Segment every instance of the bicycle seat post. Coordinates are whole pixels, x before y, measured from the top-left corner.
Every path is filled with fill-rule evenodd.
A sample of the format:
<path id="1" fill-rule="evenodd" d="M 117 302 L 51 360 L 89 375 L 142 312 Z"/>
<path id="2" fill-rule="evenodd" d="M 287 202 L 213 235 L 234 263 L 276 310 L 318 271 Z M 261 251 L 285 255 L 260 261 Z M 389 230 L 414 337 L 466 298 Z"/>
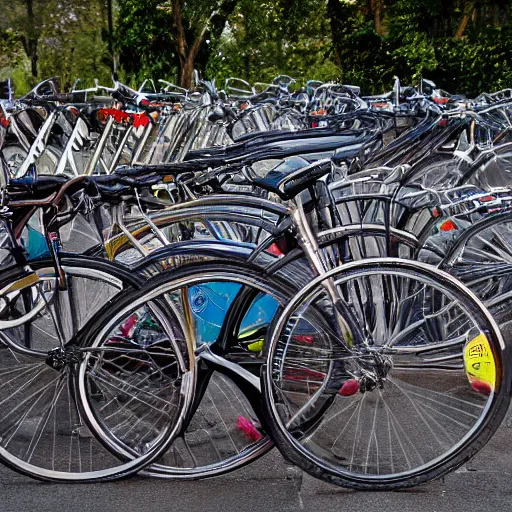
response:
<path id="1" fill-rule="evenodd" d="M 326 274 L 329 270 L 320 253 L 317 241 L 305 213 L 299 194 L 294 199 L 294 207 L 291 208 L 291 217 L 298 236 L 299 242 L 302 247 L 307 258 L 320 276 Z M 322 281 L 322 286 L 324 286 L 333 304 L 337 324 L 340 330 L 340 343 L 347 349 L 352 346 L 353 335 L 350 328 L 343 318 L 341 313 L 336 306 L 339 302 L 340 298 L 335 286 L 333 279 L 329 278 Z"/>

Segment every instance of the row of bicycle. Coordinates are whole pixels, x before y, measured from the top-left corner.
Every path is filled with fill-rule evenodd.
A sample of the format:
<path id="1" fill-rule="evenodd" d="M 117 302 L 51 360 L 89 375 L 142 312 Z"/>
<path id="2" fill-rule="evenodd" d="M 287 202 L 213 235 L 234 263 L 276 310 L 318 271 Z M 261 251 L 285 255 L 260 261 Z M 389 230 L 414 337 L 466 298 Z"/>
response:
<path id="1" fill-rule="evenodd" d="M 21 99 L 0 102 L 1 109 L 0 122 L 8 128 L 1 149 L 13 177 L 24 176 L 31 164 L 36 164 L 39 174 L 61 174 L 71 176 L 82 174 L 109 174 L 119 165 L 159 164 L 201 158 L 203 148 L 233 146 L 232 150 L 240 149 L 255 133 L 266 134 L 273 132 L 299 132 L 308 138 L 316 128 L 320 150 L 335 148 L 332 137 L 350 126 L 376 128 L 377 120 L 364 117 L 362 113 L 402 113 L 398 121 L 394 120 L 395 129 L 402 129 L 430 114 L 459 110 L 466 105 L 481 110 L 501 103 L 508 97 L 505 90 L 496 95 L 484 95 L 476 100 L 449 95 L 424 79 L 419 88 L 401 87 L 398 79 L 393 90 L 378 97 L 360 97 L 359 87 L 311 81 L 297 93 L 289 90 L 293 80 L 289 77 L 278 77 L 260 93 L 238 79 L 227 79 L 224 90 L 218 91 L 214 82 L 200 81 L 194 91 L 184 91 L 168 83 L 161 93 L 147 92 L 144 84 L 136 91 L 116 81 L 112 87 L 98 85 L 62 95 L 58 79 L 54 78 L 43 81 Z M 498 114 L 485 113 L 496 126 L 507 127 L 507 120 Z M 380 123 L 391 123 L 390 118 L 381 117 Z M 387 136 L 392 137 L 391 130 L 386 130 Z"/>
<path id="2" fill-rule="evenodd" d="M 196 478 L 220 474 L 252 461 L 275 444 L 287 459 L 317 477 L 354 488 L 389 489 L 415 485 L 441 476 L 465 462 L 491 437 L 505 415 L 509 401 L 508 335 L 512 244 L 509 182 L 511 146 L 506 122 L 511 108 L 506 98 L 482 109 L 421 110 L 393 112 L 359 108 L 337 117 L 335 126 L 253 134 L 230 146 L 190 152 L 184 162 L 119 167 L 104 175 L 41 175 L 31 166 L 17 179 L 4 164 L 2 270 L 0 274 L 0 459 L 11 468 L 39 479 L 73 481 L 108 480 L 140 472 L 162 478 Z"/>

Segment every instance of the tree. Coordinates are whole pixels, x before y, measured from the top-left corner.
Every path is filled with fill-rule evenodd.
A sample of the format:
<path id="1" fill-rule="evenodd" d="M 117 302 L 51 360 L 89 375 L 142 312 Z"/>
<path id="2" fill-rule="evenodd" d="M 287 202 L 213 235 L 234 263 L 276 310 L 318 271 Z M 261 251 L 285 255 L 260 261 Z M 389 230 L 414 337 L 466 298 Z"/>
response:
<path id="1" fill-rule="evenodd" d="M 18 94 L 23 92 L 39 78 L 60 75 L 64 84 L 70 84 L 78 77 L 108 81 L 114 54 L 120 54 L 120 79 L 137 84 L 147 77 L 177 79 L 180 85 L 190 87 L 194 67 L 209 77 L 221 79 L 233 75 L 253 81 L 267 81 L 284 72 L 300 79 L 340 80 L 362 86 L 364 93 L 376 93 L 391 89 L 393 75 L 397 75 L 405 83 L 414 83 L 421 76 L 432 79 L 443 88 L 472 95 L 482 91 L 508 86 L 512 83 L 512 0 L 6 0 L 2 5 L 0 21 L 0 80 L 13 74 Z"/>
<path id="2" fill-rule="evenodd" d="M 90 82 L 94 78 L 100 79 L 103 83 L 110 82 L 111 69 L 110 68 L 111 58 L 108 52 L 107 42 L 102 36 L 107 34 L 106 27 L 107 23 L 104 0 L 69 0 L 66 11 L 66 16 L 60 16 L 54 12 L 48 13 L 40 40 L 40 66 L 41 72 L 45 77 L 55 75 L 60 76 L 64 88 L 70 87 L 77 78 Z"/>
<path id="3" fill-rule="evenodd" d="M 43 21 L 43 16 L 48 3 L 43 0 L 14 0 L 16 1 L 7 2 L 3 8 L 2 15 L 0 19 L 0 27 L 5 30 L 9 29 L 13 31 L 17 39 L 21 42 L 25 52 L 30 61 L 31 68 L 31 72 L 34 77 L 38 77 L 38 62 L 39 56 L 38 51 L 39 41 L 42 29 Z"/>
<path id="4" fill-rule="evenodd" d="M 105 50 L 101 35 L 104 23 L 103 16 L 105 0 L 10 0 L 5 6 L 0 19 L 0 30 L 10 34 L 10 40 L 20 42 L 30 63 L 30 70 L 33 77 L 37 78 L 42 68 L 45 77 L 52 74 L 61 74 L 66 81 L 71 80 L 74 74 L 87 73 L 89 65 L 93 68 L 91 72 L 98 72 L 102 65 Z M 81 65 L 82 70 L 76 69 Z"/>
<path id="5" fill-rule="evenodd" d="M 170 0 L 168 4 L 159 8 L 169 9 L 172 16 L 175 34 L 173 39 L 179 62 L 178 71 L 178 80 L 181 86 L 188 88 L 191 84 L 193 72 L 198 54 L 205 41 L 205 37 L 208 33 L 212 37 L 219 36 L 223 30 L 228 17 L 236 6 L 236 0 L 215 0 L 210 2 L 202 0 L 192 5 L 181 0 Z M 185 24 L 189 25 L 187 30 Z"/>
<path id="6" fill-rule="evenodd" d="M 119 0 L 119 21 L 117 31 L 117 37 L 121 52 L 121 63 L 126 70 L 137 75 L 141 72 L 151 74 L 157 72 L 162 76 L 167 76 L 177 69 L 178 83 L 183 87 L 190 87 L 194 69 L 197 65 L 198 57 L 202 57 L 199 67 L 204 69 L 210 53 L 207 41 L 211 41 L 223 31 L 228 17 L 236 6 L 237 0 L 170 0 L 166 2 L 162 0 Z"/>
<path id="7" fill-rule="evenodd" d="M 208 76 L 215 77 L 221 81 L 230 76 L 236 76 L 252 82 L 268 82 L 279 74 L 289 74 L 301 82 L 310 79 L 333 80 L 339 77 L 339 69 L 332 60 L 332 43 L 325 4 L 316 0 L 261 0 L 257 3 L 253 0 L 239 0 L 234 12 L 228 19 L 226 29 L 216 44 L 216 51 L 211 54 L 208 64 Z"/>
<path id="8" fill-rule="evenodd" d="M 510 76 L 511 43 L 508 35 L 511 29 L 510 19 L 512 0 L 385 0 L 328 0 L 328 12 L 330 19 L 333 43 L 343 80 L 360 84 L 367 93 L 383 92 L 391 87 L 393 75 L 398 75 L 405 83 L 417 83 L 419 76 L 431 77 L 440 87 L 471 95 L 505 85 Z"/>

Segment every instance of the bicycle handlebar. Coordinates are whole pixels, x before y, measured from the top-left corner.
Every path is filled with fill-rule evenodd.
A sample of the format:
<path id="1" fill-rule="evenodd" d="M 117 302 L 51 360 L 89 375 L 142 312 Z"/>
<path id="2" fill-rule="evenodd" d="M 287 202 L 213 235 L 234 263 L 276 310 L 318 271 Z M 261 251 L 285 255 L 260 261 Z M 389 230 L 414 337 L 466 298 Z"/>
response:
<path id="1" fill-rule="evenodd" d="M 37 100 L 44 101 L 56 102 L 65 103 L 72 103 L 75 99 L 74 95 L 71 93 L 69 94 L 63 94 L 43 95 L 38 97 Z"/>

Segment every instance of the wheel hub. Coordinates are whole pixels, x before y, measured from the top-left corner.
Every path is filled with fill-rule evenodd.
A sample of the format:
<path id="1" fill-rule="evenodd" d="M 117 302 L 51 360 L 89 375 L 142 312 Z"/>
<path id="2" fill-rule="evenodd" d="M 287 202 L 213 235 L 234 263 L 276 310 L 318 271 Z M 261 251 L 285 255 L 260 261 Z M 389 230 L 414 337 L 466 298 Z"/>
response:
<path id="1" fill-rule="evenodd" d="M 359 378 L 359 388 L 362 393 L 376 389 L 383 389 L 389 373 L 393 366 L 392 357 L 383 355 L 377 352 L 372 352 L 369 358 L 363 358 L 362 361 L 361 375 Z"/>
<path id="2" fill-rule="evenodd" d="M 73 365 L 78 364 L 81 360 L 82 355 L 80 351 L 75 347 L 66 348 L 58 347 L 48 352 L 48 355 L 45 361 L 47 365 L 56 370 L 60 371 L 69 365 Z"/>

